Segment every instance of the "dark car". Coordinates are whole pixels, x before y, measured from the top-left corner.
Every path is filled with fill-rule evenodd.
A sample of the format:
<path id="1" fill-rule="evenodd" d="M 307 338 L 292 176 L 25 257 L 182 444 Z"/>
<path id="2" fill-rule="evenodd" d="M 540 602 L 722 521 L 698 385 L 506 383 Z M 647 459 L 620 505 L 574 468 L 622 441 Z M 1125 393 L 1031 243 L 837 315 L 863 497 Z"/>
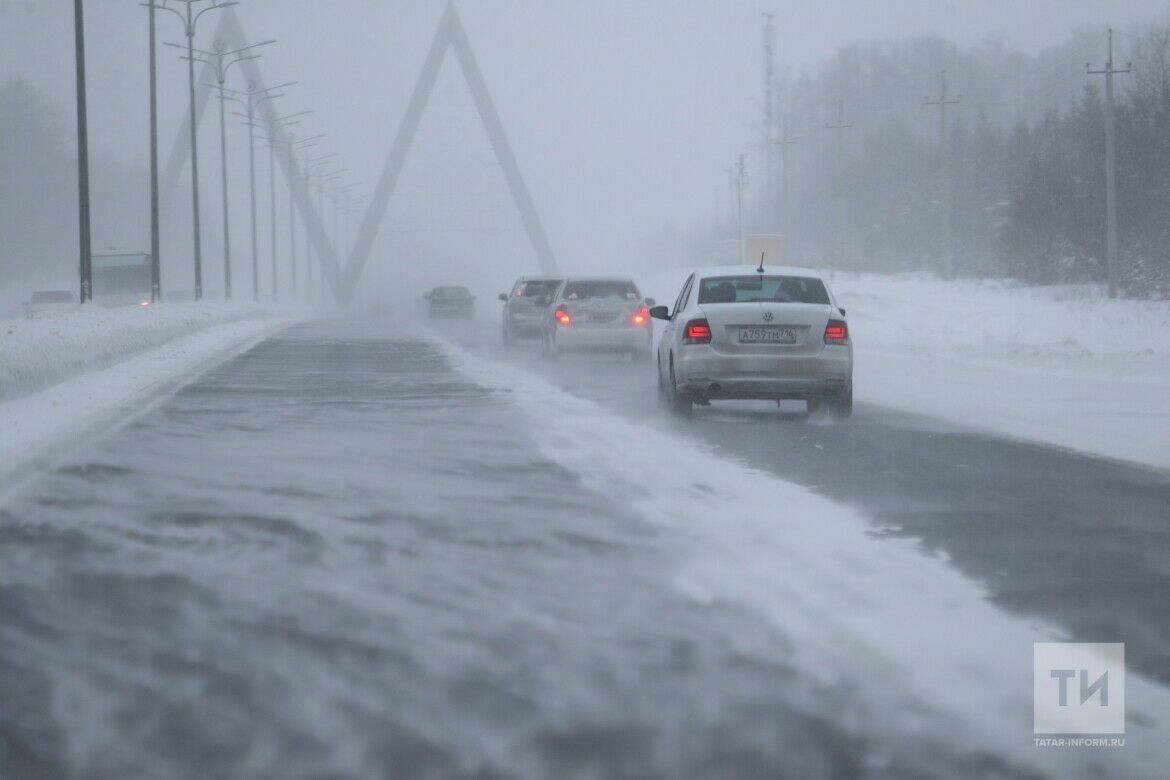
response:
<path id="1" fill-rule="evenodd" d="M 429 303 L 428 312 L 431 317 L 470 317 L 474 315 L 474 297 L 466 286 L 440 286 L 432 289 L 425 297 Z"/>
<path id="2" fill-rule="evenodd" d="M 542 336 L 548 315 L 548 308 L 555 293 L 562 280 L 544 277 L 538 278 L 521 277 L 517 279 L 510 293 L 501 293 L 498 299 L 504 302 L 502 317 L 502 336 L 504 344 L 511 344 L 519 337 L 529 336 L 534 337 Z"/>

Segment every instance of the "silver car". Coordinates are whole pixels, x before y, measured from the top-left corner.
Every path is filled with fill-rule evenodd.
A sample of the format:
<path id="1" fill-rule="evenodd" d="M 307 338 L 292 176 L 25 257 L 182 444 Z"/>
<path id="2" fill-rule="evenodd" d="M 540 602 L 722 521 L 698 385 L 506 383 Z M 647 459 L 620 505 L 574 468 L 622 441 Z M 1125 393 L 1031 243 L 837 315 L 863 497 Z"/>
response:
<path id="1" fill-rule="evenodd" d="M 548 317 L 548 307 L 561 281 L 560 279 L 542 277 L 536 278 L 522 277 L 516 280 L 510 293 L 500 293 L 499 298 L 504 304 L 502 315 L 502 339 L 505 345 L 510 345 L 520 336 L 542 337 Z"/>
<path id="2" fill-rule="evenodd" d="M 708 406 L 713 399 L 805 399 L 811 412 L 826 411 L 840 419 L 852 415 L 853 351 L 844 309 L 840 308 L 824 279 L 812 271 L 729 266 L 698 270 L 687 278 L 672 310 L 660 305 L 650 309 L 650 315 L 666 322 L 657 350 L 658 389 L 676 413 L 688 415 L 696 403 Z"/>
<path id="3" fill-rule="evenodd" d="M 550 359 L 569 351 L 625 352 L 635 359 L 648 359 L 652 351 L 653 329 L 650 320 L 649 307 L 654 305 L 653 299 L 643 298 L 635 283 L 631 279 L 606 277 L 568 278 L 558 289 L 547 316 L 543 339 L 543 354 Z"/>

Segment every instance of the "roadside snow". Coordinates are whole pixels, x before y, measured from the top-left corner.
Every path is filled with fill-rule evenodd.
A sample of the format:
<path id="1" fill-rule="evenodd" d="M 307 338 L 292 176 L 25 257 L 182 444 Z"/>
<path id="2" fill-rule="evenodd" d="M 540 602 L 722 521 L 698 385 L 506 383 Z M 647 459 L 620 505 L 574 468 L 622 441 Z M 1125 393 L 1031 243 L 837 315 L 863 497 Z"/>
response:
<path id="1" fill-rule="evenodd" d="M 481 385 L 506 391 L 532 418 L 543 454 L 579 476 L 592 490 L 623 500 L 669 532 L 669 544 L 685 552 L 675 585 L 698 605 L 728 602 L 753 608 L 781 632 L 801 673 L 848 693 L 841 720 L 881 743 L 942 743 L 961 754 L 981 751 L 1053 776 L 1098 776 L 1105 767 L 1132 777 L 1161 777 L 1164 746 L 1170 738 L 1170 691 L 1131 673 L 1127 681 L 1128 735 L 1125 749 L 1111 752 L 1037 751 L 1032 746 L 1032 643 L 1067 640 L 1055 628 L 1005 614 L 988 601 L 980 587 L 959 575 L 944 559 L 923 556 L 913 540 L 874 536 L 871 525 L 852 511 L 797 486 L 728 461 L 698 443 L 628 421 L 531 374 L 444 345 L 455 364 Z"/>
<path id="2" fill-rule="evenodd" d="M 1170 470 L 1170 302 L 1107 300 L 1097 291 L 1074 287 L 1022 287 L 999 281 L 942 281 L 924 275 L 833 274 L 829 277 L 841 305 L 846 308 L 855 349 L 855 396 L 859 404 L 875 404 L 948 420 L 999 435 L 1028 440 Z M 675 271 L 652 276 L 646 289 L 662 303 L 672 303 L 687 272 Z"/>
<path id="3" fill-rule="evenodd" d="M 62 309 L 39 312 L 34 316 L 0 320 L 0 401 L 32 392 L 79 373 L 107 366 L 132 355 L 213 326 L 248 320 L 269 320 L 276 316 L 289 316 L 280 309 L 218 303 L 190 303 L 153 306 L 125 306 L 108 308 L 97 305 L 73 305 Z"/>
<path id="4" fill-rule="evenodd" d="M 167 306 L 148 312 L 134 308 L 76 311 L 44 319 L 0 321 L 0 385 L 5 392 L 42 386 L 69 374 L 75 375 L 39 391 L 0 402 L 0 493 L 7 491 L 24 478 L 53 464 L 54 459 L 86 438 L 134 418 L 158 398 L 226 358 L 289 323 L 290 315 L 262 309 L 208 305 Z"/>

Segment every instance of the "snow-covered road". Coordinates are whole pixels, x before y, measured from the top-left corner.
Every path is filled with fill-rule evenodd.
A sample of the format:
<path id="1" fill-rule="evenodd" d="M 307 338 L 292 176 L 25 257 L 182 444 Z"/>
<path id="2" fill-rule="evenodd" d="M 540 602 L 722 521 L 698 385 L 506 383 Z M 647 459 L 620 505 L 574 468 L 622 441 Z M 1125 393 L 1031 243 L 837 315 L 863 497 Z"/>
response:
<path id="1" fill-rule="evenodd" d="M 992 535 L 1012 533 L 1001 521 L 1021 507 L 986 494 L 989 463 L 1028 445 L 991 442 L 863 406 L 850 426 L 820 426 L 745 409 L 698 417 L 688 431 L 656 413 L 648 367 L 599 358 L 545 367 L 526 346 L 505 352 L 480 322 L 407 338 L 400 323 L 333 322 L 295 326 L 214 369 L 111 436 L 89 444 L 8 500 L 0 520 L 0 775 L 185 776 L 194 765 L 209 776 L 875 776 L 1155 776 L 1166 755 L 1168 694 L 1136 673 L 1130 678 L 1131 733 L 1124 752 L 1036 751 L 1031 744 L 1031 642 L 1080 628 L 1043 601 L 1010 603 L 1002 583 L 1051 586 L 1012 567 L 999 584 L 987 573 L 1011 543 L 968 549 L 948 521 L 984 512 Z M 936 534 L 927 547 L 952 553 L 959 569 L 890 528 L 890 515 L 866 515 L 825 498 L 891 510 L 897 502 Z M 1126 638 L 1148 655 L 1166 652 L 1156 619 L 1139 602 L 1128 626 L 1149 626 L 1149 635 Z M 1152 548 L 1159 539 L 1139 502 L 1126 521 L 1142 533 L 1117 542 Z M 1167 483 L 1137 480 L 1151 502 L 1165 499 Z M 1072 456 L 1056 452 L 1037 469 L 1072 469 Z M 1130 576 L 1164 577 L 1152 562 Z"/>

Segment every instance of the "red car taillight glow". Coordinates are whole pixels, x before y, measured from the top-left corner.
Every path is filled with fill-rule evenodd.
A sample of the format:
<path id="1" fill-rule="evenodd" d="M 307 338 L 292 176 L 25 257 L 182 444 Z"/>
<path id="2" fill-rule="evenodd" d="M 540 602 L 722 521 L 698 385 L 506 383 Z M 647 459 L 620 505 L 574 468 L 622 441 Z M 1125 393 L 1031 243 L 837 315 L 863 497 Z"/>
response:
<path id="1" fill-rule="evenodd" d="M 633 314 L 632 321 L 632 325 L 642 325 L 646 323 L 649 317 L 648 307 L 642 306 Z"/>
<path id="2" fill-rule="evenodd" d="M 566 325 L 570 324 L 572 320 L 570 313 L 566 310 L 558 308 L 554 313 L 554 317 L 559 324 Z"/>
<path id="3" fill-rule="evenodd" d="M 704 318 L 700 318 L 689 321 L 685 327 L 683 344 L 705 344 L 712 342 L 712 334 L 708 320 Z"/>
<path id="4" fill-rule="evenodd" d="M 830 319 L 827 323 L 824 333 L 824 343 L 829 344 L 844 344 L 848 343 L 849 339 L 847 324 L 842 320 Z"/>

